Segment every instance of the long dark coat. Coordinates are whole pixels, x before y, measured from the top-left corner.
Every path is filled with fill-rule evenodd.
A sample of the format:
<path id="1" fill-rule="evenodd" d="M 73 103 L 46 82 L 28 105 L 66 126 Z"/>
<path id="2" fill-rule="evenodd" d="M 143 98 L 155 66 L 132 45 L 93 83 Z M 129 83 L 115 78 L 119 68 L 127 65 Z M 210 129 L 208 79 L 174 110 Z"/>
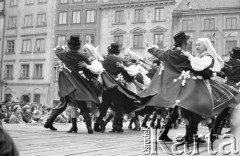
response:
<path id="1" fill-rule="evenodd" d="M 58 48 L 55 53 L 58 58 L 64 63 L 66 67 L 62 74 L 64 74 L 65 75 L 61 75 L 59 84 L 60 89 L 60 93 L 58 93 L 62 96 L 65 95 L 70 92 L 71 92 L 71 98 L 72 98 L 77 101 L 91 101 L 97 104 L 101 103 L 100 102 L 98 98 L 98 92 L 93 83 L 92 79 L 97 77 L 97 76 L 93 74 L 87 69 L 79 69 L 78 65 L 79 61 L 84 62 L 88 64 L 90 64 L 90 63 L 80 52 L 76 51 L 63 50 L 62 48 Z M 81 76 L 78 71 L 82 71 L 86 77 Z M 64 88 L 65 85 L 66 89 L 62 89 L 60 88 Z M 61 80 L 62 77 L 63 80 Z"/>

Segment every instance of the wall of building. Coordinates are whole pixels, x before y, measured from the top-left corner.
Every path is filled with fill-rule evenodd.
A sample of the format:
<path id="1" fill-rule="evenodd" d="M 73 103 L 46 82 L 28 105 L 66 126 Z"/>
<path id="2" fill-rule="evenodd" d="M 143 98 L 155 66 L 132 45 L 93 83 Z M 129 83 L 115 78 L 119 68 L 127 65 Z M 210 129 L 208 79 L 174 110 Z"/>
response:
<path id="1" fill-rule="evenodd" d="M 101 35 L 102 39 L 100 41 L 100 51 L 103 53 L 107 53 L 107 48 L 110 44 L 114 42 L 114 36 L 121 35 L 123 36 L 123 40 L 122 45 L 123 48 L 131 48 L 135 52 L 139 54 L 147 59 L 152 56 L 146 52 L 147 51 L 144 40 L 149 40 L 152 44 L 154 41 L 154 34 L 163 34 L 163 45 L 162 49 L 167 49 L 171 47 L 171 37 L 172 31 L 171 33 L 172 23 L 172 11 L 176 3 L 158 3 L 151 6 L 152 1 L 147 4 L 142 1 L 134 1 L 134 4 L 129 5 L 113 4 L 109 7 L 103 4 L 102 9 Z M 133 34 L 143 34 L 143 42 L 142 48 L 133 48 Z M 144 13 L 143 14 L 144 18 L 143 22 L 139 23 L 134 23 L 134 15 L 135 9 L 143 9 Z M 116 11 L 124 10 L 124 23 L 120 24 L 115 24 L 115 17 Z M 155 21 L 155 8 L 164 8 L 163 15 L 164 19 L 160 21 Z"/>
<path id="2" fill-rule="evenodd" d="M 10 0 L 5 4 L 6 12 L 5 34 L 4 41 L 3 70 L 3 77 L 6 71 L 5 68 L 6 65 L 13 65 L 13 78 L 9 79 L 4 78 L 8 84 L 5 91 L 11 92 L 13 101 L 17 98 L 21 99 L 22 95 L 30 95 L 30 102 L 33 102 L 34 89 L 38 93 L 36 94 L 40 94 L 40 103 L 49 104 L 50 102 L 51 93 L 49 92 L 52 74 L 52 62 L 53 50 L 52 52 L 53 44 L 54 27 L 53 23 L 54 17 L 53 11 L 54 12 L 55 1 L 51 1 L 47 0 L 46 3 L 40 3 L 37 1 L 33 1 L 34 3 L 26 6 L 25 1 L 17 1 L 17 5 L 12 7 L 10 5 Z M 22 73 L 21 66 L 23 64 L 29 64 L 29 79 L 24 79 L 20 78 L 20 74 Z M 42 78 L 34 78 L 34 64 L 43 64 L 42 74 Z M 44 38 L 44 46 L 45 44 L 44 51 L 36 52 L 36 39 L 40 38 Z M 37 26 L 37 15 L 46 13 L 46 20 L 45 25 L 41 26 Z M 15 49 L 14 53 L 7 53 L 7 40 L 15 40 Z M 29 52 L 22 52 L 24 38 L 25 39 L 31 39 L 31 47 Z M 24 27 L 24 16 L 32 14 L 32 25 L 28 27 Z M 16 24 L 16 28 L 8 28 L 9 17 L 16 16 L 17 18 Z M 2 95 L 6 94 L 6 92 Z"/>

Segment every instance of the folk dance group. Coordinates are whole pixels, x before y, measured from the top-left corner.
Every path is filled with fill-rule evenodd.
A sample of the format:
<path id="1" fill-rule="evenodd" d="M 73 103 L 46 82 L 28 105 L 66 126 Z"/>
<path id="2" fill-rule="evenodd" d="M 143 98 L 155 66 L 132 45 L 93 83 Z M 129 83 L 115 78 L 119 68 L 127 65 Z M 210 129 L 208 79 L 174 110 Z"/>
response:
<path id="1" fill-rule="evenodd" d="M 173 141 L 167 135 L 173 124 L 180 116 L 183 119 L 186 126 L 186 135 L 182 138 L 177 138 L 177 141 L 192 143 L 194 141 L 193 136 L 197 133 L 199 124 L 202 120 L 206 120 L 211 136 L 211 142 L 217 138 L 215 134 L 221 134 L 221 130 L 226 121 L 226 117 L 238 103 L 237 96 L 239 92 L 237 87 L 240 80 L 240 48 L 235 47 L 230 54 L 231 58 L 228 62 L 224 62 L 221 57 L 217 54 L 211 42 L 208 38 L 200 38 L 196 40 L 196 48 L 199 54 L 194 57 L 187 49 L 188 41 L 190 37 L 183 32 L 180 32 L 173 37 L 175 42 L 172 49 L 165 51 L 160 50 L 157 46 L 151 46 L 147 41 L 148 52 L 157 58 L 155 62 L 159 65 L 157 69 L 149 71 L 139 62 L 144 62 L 142 58 L 129 51 L 125 52 L 125 57 L 121 57 L 119 45 L 113 42 L 108 48 L 108 55 L 102 57 L 96 49 L 96 48 L 89 44 L 85 44 L 80 52 L 81 42 L 78 36 L 71 36 L 69 41 L 67 47 L 57 47 L 55 52 L 57 57 L 62 61 L 61 71 L 59 74 L 59 90 L 60 104 L 55 107 L 43 127 L 53 130 L 57 130 L 52 124 L 57 116 L 65 110 L 67 105 L 71 106 L 71 110 L 72 126 L 68 132 L 77 132 L 77 109 L 79 108 L 86 124 L 88 133 L 99 132 L 104 132 L 107 122 L 113 117 L 112 132 L 123 132 L 122 125 L 124 114 L 130 115 L 131 119 L 129 125 L 129 129 L 133 129 L 131 124 L 135 124 L 134 130 L 141 130 L 138 115 L 144 116 L 141 127 L 147 127 L 146 122 L 154 111 L 158 118 L 156 127 L 160 128 L 160 121 L 162 116 L 166 122 L 161 131 L 158 139 L 169 142 Z M 228 79 L 226 84 L 219 82 L 213 78 L 217 76 Z M 96 118 L 93 130 L 92 127 L 90 112 Z M 112 110 L 104 122 L 103 120 L 107 113 L 108 109 Z M 198 143 L 205 143 L 204 139 L 198 138 Z"/>

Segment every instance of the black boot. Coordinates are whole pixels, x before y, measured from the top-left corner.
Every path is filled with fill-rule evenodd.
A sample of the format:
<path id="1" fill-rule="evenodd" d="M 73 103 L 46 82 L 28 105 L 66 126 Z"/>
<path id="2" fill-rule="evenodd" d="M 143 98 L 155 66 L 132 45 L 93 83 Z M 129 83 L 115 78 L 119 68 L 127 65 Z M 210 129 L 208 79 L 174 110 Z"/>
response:
<path id="1" fill-rule="evenodd" d="M 214 128 L 216 132 L 216 134 L 221 135 L 222 128 L 223 128 L 227 120 L 224 118 L 230 115 L 230 107 L 225 108 L 220 114 L 219 114 L 215 120 L 214 124 Z"/>
<path id="2" fill-rule="evenodd" d="M 124 120 L 122 116 L 121 119 L 119 121 L 119 125 L 122 129 L 123 127 L 123 120 Z"/>
<path id="3" fill-rule="evenodd" d="M 123 130 L 120 126 L 119 127 L 122 116 L 122 114 L 118 112 L 116 112 L 113 122 L 112 128 L 113 127 L 112 131 L 109 132 L 123 132 Z"/>
<path id="4" fill-rule="evenodd" d="M 213 128 L 214 123 L 213 125 L 214 122 L 213 122 L 209 124 L 207 124 L 210 134 L 209 137 L 210 137 L 210 141 L 213 142 L 219 137 L 217 136 L 219 135 L 215 134 L 214 126 Z"/>
<path id="5" fill-rule="evenodd" d="M 77 119 L 76 118 L 72 118 L 72 126 L 69 131 L 66 132 L 69 133 L 73 133 L 71 132 L 77 133 L 78 130 L 77 125 Z"/>
<path id="6" fill-rule="evenodd" d="M 130 130 L 134 129 L 132 127 L 133 119 L 131 118 L 129 122 L 128 129 Z"/>
<path id="7" fill-rule="evenodd" d="M 196 122 L 192 123 L 190 121 L 189 129 L 188 134 L 189 132 L 189 143 L 193 143 L 194 139 L 193 141 L 194 136 L 196 139 L 195 141 L 199 143 L 206 143 L 206 141 L 205 140 L 201 138 L 195 137 L 197 135 L 198 127 L 198 123 L 194 123 Z"/>
<path id="8" fill-rule="evenodd" d="M 146 124 L 151 114 L 146 114 L 148 115 L 145 115 L 142 121 L 141 127 L 145 128 L 149 128 L 148 127 Z"/>
<path id="9" fill-rule="evenodd" d="M 167 134 L 168 134 L 169 130 L 171 129 L 172 121 L 171 119 L 167 119 L 167 121 L 166 126 L 165 124 L 161 132 L 160 131 L 160 135 L 158 139 L 166 142 L 172 142 L 173 140 L 169 138 Z"/>
<path id="10" fill-rule="evenodd" d="M 106 132 L 105 131 L 105 122 L 101 119 L 103 118 L 97 118 L 96 122 L 97 120 L 97 123 L 99 123 L 101 130 L 102 133 Z"/>
<path id="11" fill-rule="evenodd" d="M 85 119 L 86 127 L 88 131 L 89 134 L 93 133 L 93 131 L 91 123 L 91 117 L 90 116 L 88 117 L 83 118 Z"/>
<path id="12" fill-rule="evenodd" d="M 132 118 L 135 125 L 135 128 L 132 130 L 139 131 L 141 130 L 140 124 L 136 117 L 134 117 Z"/>
<path id="13" fill-rule="evenodd" d="M 99 126 L 100 126 L 98 122 L 95 122 L 94 124 L 94 128 L 93 128 L 95 132 L 100 132 L 101 130 Z"/>
<path id="14" fill-rule="evenodd" d="M 160 129 L 161 127 L 161 119 L 157 118 L 157 126 L 156 124 L 155 128 Z"/>
<path id="15" fill-rule="evenodd" d="M 150 125 L 150 127 L 155 127 L 155 122 L 157 117 L 157 113 L 155 112 L 154 112 Z"/>
<path id="16" fill-rule="evenodd" d="M 111 112 L 107 117 L 104 122 L 105 123 L 105 127 L 109 121 L 113 118 L 113 114 Z"/>
<path id="17" fill-rule="evenodd" d="M 52 124 L 54 123 L 50 121 L 47 121 L 44 125 L 45 128 L 48 128 L 54 131 L 58 131 L 57 130 Z"/>

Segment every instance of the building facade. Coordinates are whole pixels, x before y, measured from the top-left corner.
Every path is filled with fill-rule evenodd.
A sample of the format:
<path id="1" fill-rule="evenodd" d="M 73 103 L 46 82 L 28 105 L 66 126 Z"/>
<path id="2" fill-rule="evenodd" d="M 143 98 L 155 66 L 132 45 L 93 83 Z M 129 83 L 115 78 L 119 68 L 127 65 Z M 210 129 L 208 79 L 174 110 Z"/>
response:
<path id="1" fill-rule="evenodd" d="M 152 56 L 148 53 L 145 45 L 145 40 L 147 40 L 151 43 L 157 45 L 162 49 L 167 49 L 171 47 L 171 43 L 172 33 L 171 29 L 172 27 L 172 12 L 174 8 L 177 4 L 177 1 L 173 0 L 115 0 L 104 0 L 104 1 L 101 7 L 102 14 L 101 25 L 101 31 L 100 50 L 103 54 L 107 52 L 107 47 L 112 43 L 119 43 L 122 48 L 131 48 L 131 50 L 141 55 L 146 59 Z"/>
<path id="2" fill-rule="evenodd" d="M 97 46 L 99 45 L 100 35 L 100 31 L 101 13 L 99 8 L 102 2 L 102 0 L 57 0 L 57 5 L 54 24 L 55 24 L 55 36 L 54 34 L 55 40 L 55 46 L 61 46 L 66 44 L 67 42 L 67 38 L 68 40 L 71 35 L 78 35 L 82 41 L 82 45 L 86 44 L 84 43 L 89 43 L 95 45 L 93 46 Z M 58 76 L 60 60 L 55 56 L 53 66 L 55 67 L 54 69 L 53 86 L 52 92 L 53 96 L 53 99 L 59 99 L 58 94 Z"/>
<path id="3" fill-rule="evenodd" d="M 229 53 L 234 46 L 240 46 L 240 0 L 230 0 L 232 1 L 224 0 L 213 0 L 209 1 L 195 0 L 188 0 L 189 6 L 186 5 L 186 2 L 182 2 L 173 12 L 173 32 L 174 34 L 180 31 L 184 31 L 191 36 L 189 47 L 188 46 L 189 50 L 193 52 L 193 54 L 197 54 L 195 44 L 196 39 L 202 37 L 206 37 L 210 39 L 218 54 L 223 57 L 224 61 L 228 59 Z"/>
<path id="4" fill-rule="evenodd" d="M 54 19 L 55 1 L 51 0 L 8 0 L 5 4 L 5 16 L 6 22 L 5 22 L 3 50 L 3 63 L 2 78 L 8 83 L 3 90 L 3 100 L 19 100 L 25 103 L 31 102 L 41 103 L 46 105 L 50 104 L 52 95 L 51 93 L 52 71 L 53 43 L 54 31 Z"/>

